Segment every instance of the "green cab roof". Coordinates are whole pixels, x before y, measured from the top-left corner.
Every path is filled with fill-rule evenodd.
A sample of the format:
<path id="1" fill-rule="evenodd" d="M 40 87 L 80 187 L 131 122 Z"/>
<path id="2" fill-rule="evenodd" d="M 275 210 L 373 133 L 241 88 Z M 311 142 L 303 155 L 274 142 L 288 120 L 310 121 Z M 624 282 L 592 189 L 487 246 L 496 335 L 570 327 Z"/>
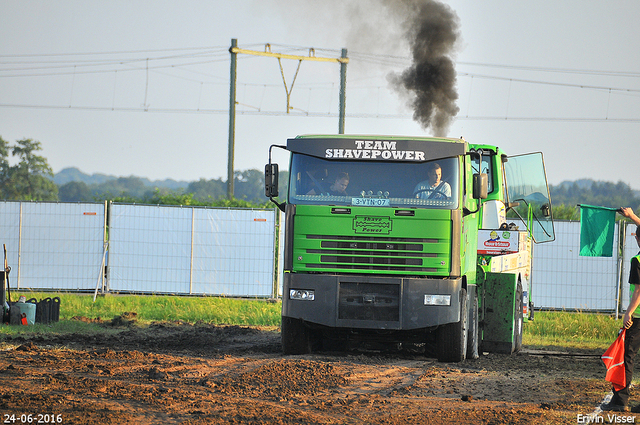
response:
<path id="1" fill-rule="evenodd" d="M 287 140 L 287 150 L 294 152 L 331 160 L 393 161 L 424 162 L 440 158 L 452 157 L 465 154 L 468 150 L 468 143 L 462 139 L 423 137 L 391 136 L 371 135 L 303 135 Z"/>

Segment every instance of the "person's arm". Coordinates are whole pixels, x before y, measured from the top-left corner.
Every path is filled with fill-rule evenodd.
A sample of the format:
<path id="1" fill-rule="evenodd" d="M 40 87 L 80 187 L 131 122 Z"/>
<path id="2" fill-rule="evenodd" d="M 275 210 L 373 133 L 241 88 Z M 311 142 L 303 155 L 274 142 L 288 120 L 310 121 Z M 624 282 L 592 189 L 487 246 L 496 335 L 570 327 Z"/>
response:
<path id="1" fill-rule="evenodd" d="M 631 219 L 637 226 L 640 226 L 640 219 L 634 212 L 631 208 L 627 207 L 622 207 L 621 209 L 620 207 L 621 214 L 626 217 Z"/>
<path id="2" fill-rule="evenodd" d="M 425 181 L 424 181 L 417 183 L 413 191 L 413 195 L 417 198 L 426 198 L 425 192 L 426 194 L 427 190 L 428 183 Z"/>
<path id="3" fill-rule="evenodd" d="M 640 304 L 640 284 L 637 284 L 632 295 L 630 300 L 629 305 L 626 310 L 623 317 L 623 323 L 624 327 L 628 329 L 632 325 L 633 321 L 632 314 Z"/>
<path id="4" fill-rule="evenodd" d="M 451 186 L 446 182 L 444 182 L 444 188 L 443 192 L 444 194 L 447 198 L 451 198 Z"/>

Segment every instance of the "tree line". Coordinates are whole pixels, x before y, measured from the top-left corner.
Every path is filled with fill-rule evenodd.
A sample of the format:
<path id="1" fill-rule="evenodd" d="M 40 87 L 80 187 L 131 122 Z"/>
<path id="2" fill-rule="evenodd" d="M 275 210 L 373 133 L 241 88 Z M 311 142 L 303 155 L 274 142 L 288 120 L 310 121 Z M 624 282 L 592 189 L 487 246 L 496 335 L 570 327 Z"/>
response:
<path id="1" fill-rule="evenodd" d="M 182 205 L 206 205 L 211 205 L 216 202 L 227 199 L 227 182 L 220 179 L 203 179 L 187 183 L 183 187 L 173 188 L 161 185 L 148 184 L 148 180 L 133 176 L 114 178 L 98 183 L 88 183 L 81 181 L 72 181 L 59 185 L 58 190 L 59 201 L 76 202 L 103 200 L 116 200 L 126 202 L 161 204 L 170 203 L 169 200 L 183 200 Z M 260 205 L 264 204 L 269 201 L 264 195 L 264 177 L 262 172 L 257 170 L 248 170 L 234 172 L 234 200 Z"/>
<path id="2" fill-rule="evenodd" d="M 569 220 L 579 220 L 579 209 L 577 206 L 581 204 L 614 208 L 625 207 L 632 207 L 636 212 L 640 211 L 640 192 L 632 189 L 628 184 L 621 182 L 614 183 L 610 182 L 595 181 L 587 179 L 570 182 L 564 182 L 558 186 L 550 185 L 550 194 L 553 207 L 553 218 Z"/>
<path id="3" fill-rule="evenodd" d="M 221 179 L 202 179 L 190 182 L 154 185 L 146 179 L 132 176 L 115 178 L 106 176 L 93 179 L 73 169 L 68 170 L 67 179 L 74 179 L 61 184 L 54 183 L 54 174 L 46 158 L 38 154 L 42 149 L 40 142 L 29 139 L 23 139 L 11 144 L 0 137 L 0 199 L 9 200 L 57 201 L 70 202 L 100 202 L 107 200 L 152 204 L 172 204 L 176 205 L 263 207 L 272 205 L 264 195 L 264 176 L 262 171 L 253 169 L 234 172 L 234 199 L 227 199 L 227 183 Z M 589 180 L 580 180 L 573 182 L 564 182 L 559 185 L 550 185 L 550 194 L 553 205 L 553 217 L 557 219 L 579 220 L 578 204 L 584 204 L 617 208 L 626 205 L 640 212 L 640 192 L 632 190 L 627 183 L 620 182 L 614 183 Z M 280 171 L 280 193 L 286 193 L 287 171 Z M 87 177 L 88 182 L 82 181 L 82 177 Z"/>
<path id="4" fill-rule="evenodd" d="M 101 202 L 105 200 L 136 203 L 236 207 L 256 207 L 273 206 L 264 195 L 264 179 L 263 172 L 258 170 L 235 171 L 234 176 L 234 199 L 227 199 L 227 182 L 220 179 L 202 179 L 188 183 L 183 187 L 174 187 L 149 185 L 149 180 L 133 176 L 113 178 L 103 176 L 90 183 L 76 179 L 83 173 L 69 169 L 66 177 L 75 179 L 58 185 L 54 180 L 54 174 L 46 158 L 38 154 L 42 149 L 41 143 L 32 139 L 23 139 L 11 144 L 0 137 L 0 199 L 22 201 Z M 284 191 L 288 177 L 287 171 L 279 173 Z"/>
<path id="5" fill-rule="evenodd" d="M 234 171 L 234 198 L 229 200 L 227 196 L 227 182 L 220 179 L 202 179 L 188 183 L 183 187 L 175 188 L 159 185 L 148 184 L 146 180 L 135 176 L 114 178 L 100 183 L 86 183 L 82 181 L 71 181 L 58 186 L 58 197 L 60 201 L 71 202 L 90 202 L 108 200 L 123 202 L 151 204 L 170 204 L 174 205 L 262 207 L 274 205 L 264 196 L 264 176 L 262 171 L 254 170 Z M 285 183 L 288 178 L 286 172 L 281 172 L 280 177 Z"/>
<path id="6" fill-rule="evenodd" d="M 36 154 L 42 149 L 40 142 L 29 139 L 18 140 L 14 144 L 10 144 L 0 137 L 0 195 L 2 199 L 10 200 L 43 201 L 58 201 L 58 186 L 52 181 L 53 172 L 45 157 Z M 17 164 L 11 165 L 10 156 L 15 158 Z"/>

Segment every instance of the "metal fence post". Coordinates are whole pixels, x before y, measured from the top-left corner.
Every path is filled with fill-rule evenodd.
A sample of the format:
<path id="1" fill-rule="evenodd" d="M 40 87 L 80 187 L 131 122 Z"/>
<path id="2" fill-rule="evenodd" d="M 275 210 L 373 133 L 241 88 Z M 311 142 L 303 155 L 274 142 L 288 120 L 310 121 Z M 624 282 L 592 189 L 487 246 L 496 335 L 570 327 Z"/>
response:
<path id="1" fill-rule="evenodd" d="M 191 206 L 191 235 L 190 256 L 190 260 L 189 283 L 189 294 L 192 295 L 193 293 L 193 284 L 194 262 L 194 250 L 195 228 L 195 208 Z"/>
<path id="2" fill-rule="evenodd" d="M 622 305 L 622 292 L 624 283 L 623 270 L 624 270 L 623 263 L 625 257 L 626 235 L 626 231 L 627 223 L 623 220 L 618 221 L 619 241 L 618 258 L 617 262 L 618 270 L 618 286 L 617 290 L 616 311 L 616 321 L 622 313 L 623 306 Z"/>
<path id="3" fill-rule="evenodd" d="M 16 283 L 16 289 L 20 289 L 21 268 L 22 246 L 22 233 L 23 213 L 23 209 L 22 207 L 24 203 L 20 202 L 19 211 L 19 221 L 18 244 L 18 263 Z"/>
<path id="4" fill-rule="evenodd" d="M 110 291 L 110 280 L 111 266 L 109 261 L 111 244 L 109 234 L 109 227 L 112 222 L 112 201 L 105 201 L 105 207 L 107 208 L 105 212 L 105 228 L 107 232 L 107 236 L 106 237 L 108 245 L 106 260 L 105 283 L 105 291 L 108 292 Z"/>

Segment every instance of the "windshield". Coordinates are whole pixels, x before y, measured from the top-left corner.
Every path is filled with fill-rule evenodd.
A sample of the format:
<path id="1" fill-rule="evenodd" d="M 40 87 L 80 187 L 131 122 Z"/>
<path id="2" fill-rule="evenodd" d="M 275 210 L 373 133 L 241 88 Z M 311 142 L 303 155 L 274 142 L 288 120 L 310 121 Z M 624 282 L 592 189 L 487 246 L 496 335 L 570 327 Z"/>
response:
<path id="1" fill-rule="evenodd" d="M 534 153 L 516 156 L 510 156 L 505 164 L 505 176 L 508 199 L 510 203 L 520 203 L 512 209 L 529 227 L 534 241 L 538 243 L 553 241 L 555 238 L 551 210 L 551 205 L 542 153 Z"/>
<path id="2" fill-rule="evenodd" d="M 289 202 L 295 204 L 409 207 L 455 209 L 458 205 L 458 158 L 449 158 L 426 162 L 340 161 L 332 161 L 306 155 L 295 153 L 292 155 L 289 194 Z"/>

